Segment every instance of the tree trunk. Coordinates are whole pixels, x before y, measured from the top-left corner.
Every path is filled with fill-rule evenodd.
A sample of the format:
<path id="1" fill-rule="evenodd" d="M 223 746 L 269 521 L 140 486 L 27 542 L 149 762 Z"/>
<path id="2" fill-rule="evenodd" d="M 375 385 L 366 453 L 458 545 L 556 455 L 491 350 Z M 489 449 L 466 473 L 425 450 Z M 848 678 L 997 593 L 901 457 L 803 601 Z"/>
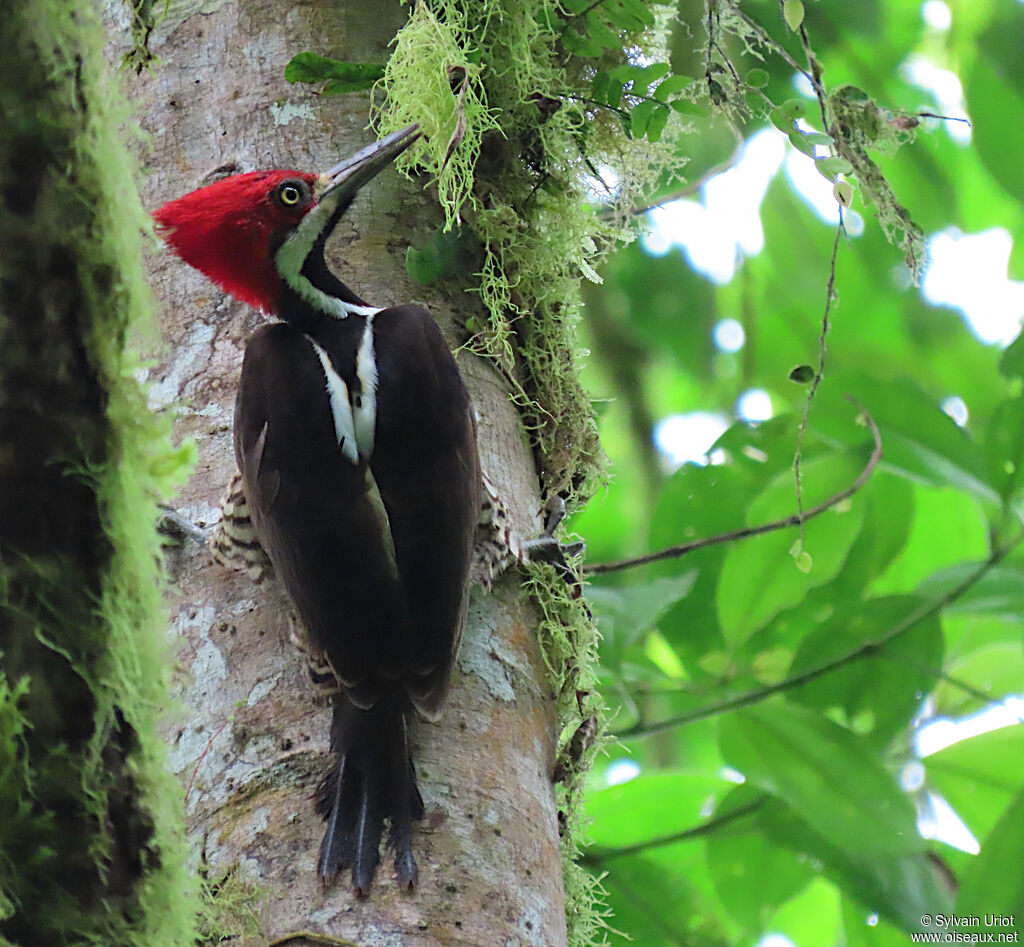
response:
<path id="1" fill-rule="evenodd" d="M 177 790 L 163 768 L 163 747 L 156 741 L 155 707 L 167 701 L 161 647 L 156 494 L 162 484 L 154 472 L 176 466 L 164 432 L 154 427 L 126 354 L 125 339 L 152 315 L 141 266 L 142 213 L 126 148 L 116 130 L 123 115 L 113 106 L 102 53 L 104 37 L 97 10 L 90 4 L 17 4 L 0 18 L 0 408 L 0 861 L 0 940 L 4 945 L 125 944 L 177 947 L 193 939 L 192 882 L 185 873 Z"/>
<path id="2" fill-rule="evenodd" d="M 553 787 L 555 711 L 533 629 L 536 617 L 508 576 L 493 594 L 474 593 L 447 709 L 440 724 L 418 723 L 411 740 L 428 816 L 413 835 L 421 879 L 413 896 L 397 891 L 385 859 L 368 902 L 355 899 L 345 876 L 325 890 L 316 879 L 315 862 L 322 826 L 310 798 L 327 765 L 328 707 L 316 701 L 302 661 L 289 642 L 289 610 L 282 591 L 272 580 L 256 588 L 245 575 L 223 572 L 205 549 L 191 543 L 177 556 L 171 607 L 180 663 L 179 697 L 186 710 L 169 734 L 173 767 L 185 785 L 188 828 L 213 881 L 234 870 L 259 886 L 260 943 L 300 931 L 322 932 L 360 944 L 563 944 L 566 940 L 562 864 Z M 324 97 L 285 82 L 285 64 L 305 49 L 353 62 L 385 63 L 390 41 L 407 14 L 398 4 L 368 0 L 304 4 L 258 0 L 185 7 L 158 25 L 149 42 L 157 61 L 125 79 L 150 138 L 144 200 L 149 209 L 200 185 L 209 172 L 281 167 L 321 171 L 368 142 L 366 94 Z M 196 474 L 179 499 L 179 510 L 198 525 L 213 526 L 221 493 L 235 469 L 231 438 L 233 402 L 245 339 L 261 319 L 166 253 L 152 260 L 153 281 L 162 303 L 165 356 L 149 374 L 153 406 L 176 412 L 178 434 L 197 439 L 200 459 Z M 403 260 L 409 243 L 422 243 L 442 219 L 431 197 L 390 170 L 366 189 L 339 225 L 329 255 L 338 274 L 376 307 L 412 301 L 428 306 L 454 344 L 479 303 L 473 294 L 447 295 L 409 282 Z M 504 382 L 490 364 L 462 352 L 458 359 L 481 418 L 482 461 L 510 507 L 514 529 L 524 537 L 539 532 L 537 478 Z M 128 47 L 128 24 L 123 22 L 115 48 L 121 54 Z"/>

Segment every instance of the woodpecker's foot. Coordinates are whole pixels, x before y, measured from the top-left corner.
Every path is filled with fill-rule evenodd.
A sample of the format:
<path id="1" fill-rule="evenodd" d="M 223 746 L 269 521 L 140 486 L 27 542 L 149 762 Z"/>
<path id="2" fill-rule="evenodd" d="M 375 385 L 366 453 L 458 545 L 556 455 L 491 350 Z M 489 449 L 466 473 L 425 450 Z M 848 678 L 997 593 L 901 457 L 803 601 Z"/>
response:
<path id="1" fill-rule="evenodd" d="M 564 500 L 555 493 L 548 501 L 545 507 L 545 517 L 544 528 L 541 536 L 524 542 L 521 546 L 520 560 L 524 563 L 535 562 L 546 562 L 552 565 L 575 590 L 579 584 L 574 570 L 567 560 L 580 556 L 585 550 L 585 543 L 580 540 L 563 543 L 554 538 L 553 533 L 564 518 L 566 512 Z"/>

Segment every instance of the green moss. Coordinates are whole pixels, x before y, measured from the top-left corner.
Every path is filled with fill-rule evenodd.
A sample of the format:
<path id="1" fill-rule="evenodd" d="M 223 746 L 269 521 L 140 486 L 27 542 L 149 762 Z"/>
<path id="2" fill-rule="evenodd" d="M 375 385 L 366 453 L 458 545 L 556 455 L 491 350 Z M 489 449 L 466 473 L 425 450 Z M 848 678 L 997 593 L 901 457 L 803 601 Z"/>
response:
<path id="1" fill-rule="evenodd" d="M 605 252 L 633 237 L 630 208 L 644 201 L 662 177 L 679 172 L 682 163 L 673 142 L 681 129 L 675 114 L 661 144 L 631 138 L 616 111 L 586 105 L 594 72 L 648 56 L 664 58 L 664 30 L 622 32 L 621 45 L 597 57 L 581 58 L 563 44 L 562 6 L 551 0 L 438 0 L 417 4 L 395 42 L 395 50 L 380 86 L 385 98 L 377 112 L 383 132 L 417 121 L 429 138 L 406 154 L 403 167 L 424 171 L 435 181 L 448 226 L 457 220 L 471 228 L 483 248 L 483 263 L 469 289 L 478 294 L 488 319 L 470 346 L 496 361 L 511 382 L 523 425 L 532 440 L 544 494 L 561 494 L 571 509 L 585 503 L 603 480 L 605 465 L 590 400 L 579 381 L 580 346 L 577 329 L 582 313 L 581 280 L 600 281 L 595 270 Z M 604 713 L 596 687 L 597 632 L 583 601 L 573 598 L 563 579 L 547 567 L 532 568 L 528 588 L 542 609 L 541 644 L 559 704 L 563 754 L 581 727 Z M 559 783 L 570 944 L 581 945 L 603 941 L 604 914 L 599 883 L 578 866 L 583 779 L 601 739 L 590 740 Z M 586 183 L 598 167 L 618 182 L 613 200 L 601 207 Z M 461 101 L 451 88 L 466 69 L 467 87 Z M 448 145 L 456 128 L 466 136 L 453 152 Z"/>
<path id="2" fill-rule="evenodd" d="M 37 319 L 54 332 L 43 370 L 21 388 L 78 392 L 82 398 L 53 420 L 53 451 L 40 472 L 56 469 L 87 508 L 83 520 L 90 528 L 62 550 L 40 550 L 33 560 L 6 555 L 0 566 L 0 605 L 15 622 L 3 642 L 8 680 L 0 682 L 0 915 L 5 933 L 40 943 L 180 945 L 193 941 L 196 882 L 187 874 L 180 788 L 164 767 L 165 749 L 156 732 L 157 716 L 168 698 L 156 502 L 192 467 L 192 450 L 170 448 L 169 423 L 153 419 L 135 375 L 130 341 L 155 336 L 152 302 L 143 276 L 141 236 L 149 227 L 134 185 L 136 171 L 120 132 L 130 118 L 110 82 L 103 58 L 104 33 L 94 6 L 46 0 L 5 17 L 3 98 L 6 146 L 0 150 L 5 188 L 33 191 L 25 215 L 8 215 L 3 225 L 0 267 L 12 291 L 0 320 L 7 341 L 18 340 L 27 332 L 17 302 L 38 293 Z M 5 371 L 19 372 L 18 352 L 7 350 Z M 75 834 L 61 821 L 74 817 Z"/>
<path id="3" fill-rule="evenodd" d="M 265 893 L 254 883 L 241 877 L 235 866 L 214 880 L 205 877 L 202 887 L 202 903 L 197 944 L 203 947 L 241 938 L 243 942 L 254 940 L 264 935 L 259 912 Z"/>

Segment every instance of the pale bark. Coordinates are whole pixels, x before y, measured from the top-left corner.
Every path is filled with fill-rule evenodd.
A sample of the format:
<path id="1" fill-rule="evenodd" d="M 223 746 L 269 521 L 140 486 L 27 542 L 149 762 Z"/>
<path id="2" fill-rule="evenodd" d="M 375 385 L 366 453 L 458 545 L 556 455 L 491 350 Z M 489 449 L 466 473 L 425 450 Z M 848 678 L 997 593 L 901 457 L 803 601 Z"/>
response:
<path id="1" fill-rule="evenodd" d="M 325 767 L 329 708 L 316 702 L 302 662 L 288 640 L 288 608 L 273 582 L 255 588 L 244 575 L 226 573 L 193 543 L 179 555 L 170 606 L 179 645 L 179 710 L 169 733 L 173 767 L 188 787 L 187 818 L 196 849 L 203 848 L 213 876 L 234 865 L 263 886 L 262 922 L 267 940 L 307 928 L 364 944 L 562 944 L 566 940 L 561 863 L 553 787 L 554 706 L 533 632 L 536 617 L 509 576 L 493 595 L 475 592 L 446 713 L 438 725 L 419 724 L 412 737 L 428 817 L 414 835 L 421 884 L 412 896 L 397 892 L 386 859 L 368 902 L 357 901 L 344 878 L 327 890 L 316 882 L 315 859 L 322 828 L 309 799 Z M 285 63 L 306 49 L 352 61 L 384 63 L 388 43 L 406 16 L 397 3 L 357 0 L 342 3 L 222 2 L 178 5 L 152 36 L 153 69 L 124 79 L 149 135 L 144 200 L 150 209 L 199 185 L 208 172 L 223 166 L 242 171 L 271 166 L 320 170 L 369 141 L 366 94 L 327 98 L 284 82 Z M 152 262 L 153 283 L 162 303 L 165 356 L 150 374 L 154 406 L 178 411 L 177 431 L 199 443 L 200 463 L 178 506 L 184 516 L 209 527 L 216 520 L 219 497 L 234 469 L 230 432 L 235 388 L 245 339 L 260 319 L 165 253 Z M 428 194 L 389 171 L 370 186 L 342 222 L 333 243 L 333 264 L 341 277 L 375 306 L 414 300 L 429 307 L 454 343 L 463 337 L 457 326 L 477 310 L 477 297 L 460 292 L 450 297 L 412 283 L 404 271 L 407 244 L 422 241 L 441 220 Z M 458 357 L 481 418 L 483 462 L 511 506 L 515 528 L 525 536 L 538 532 L 537 479 L 503 380 L 488 364 L 463 354 Z M 127 22 L 114 44 L 127 44 Z"/>

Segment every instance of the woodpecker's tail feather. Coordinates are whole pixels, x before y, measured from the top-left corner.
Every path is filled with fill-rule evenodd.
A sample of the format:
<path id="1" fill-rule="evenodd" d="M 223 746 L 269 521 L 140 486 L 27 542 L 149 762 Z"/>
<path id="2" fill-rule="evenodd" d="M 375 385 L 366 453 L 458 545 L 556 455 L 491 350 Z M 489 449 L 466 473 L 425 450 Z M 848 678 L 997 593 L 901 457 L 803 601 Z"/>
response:
<path id="1" fill-rule="evenodd" d="M 337 761 L 316 792 L 316 808 L 327 824 L 318 859 L 318 873 L 322 881 L 329 884 L 341 870 L 351 866 L 353 886 L 360 897 L 367 896 L 380 859 L 379 852 L 385 819 L 390 820 L 389 844 L 395 855 L 394 863 L 399 884 L 405 888 L 415 887 L 418 871 L 411 847 L 412 820 L 423 819 L 424 807 L 416 782 L 406 736 L 406 697 L 385 691 L 370 710 L 359 709 L 340 693 L 334 696 L 331 745 Z"/>

